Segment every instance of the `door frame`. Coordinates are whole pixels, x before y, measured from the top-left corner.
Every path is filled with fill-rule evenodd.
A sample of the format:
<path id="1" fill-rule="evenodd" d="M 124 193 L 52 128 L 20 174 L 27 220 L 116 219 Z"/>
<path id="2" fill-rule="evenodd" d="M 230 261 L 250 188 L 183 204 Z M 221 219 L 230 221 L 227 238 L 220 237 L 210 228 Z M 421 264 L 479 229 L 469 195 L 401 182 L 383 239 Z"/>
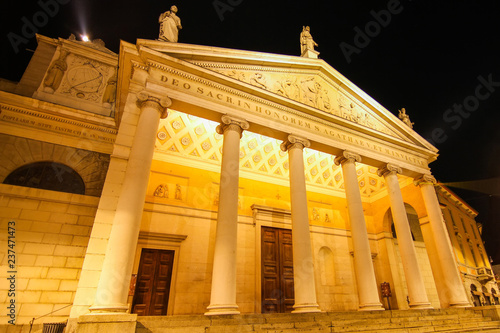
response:
<path id="1" fill-rule="evenodd" d="M 255 304 L 254 313 L 262 313 L 262 270 L 261 266 L 262 254 L 262 250 L 261 237 L 262 227 L 270 227 L 274 228 L 292 230 L 291 217 L 291 212 L 290 210 L 275 208 L 255 204 L 251 206 L 253 213 L 253 221 L 255 228 L 255 282 L 256 280 L 255 289 Z"/>
<path id="2" fill-rule="evenodd" d="M 170 286 L 167 310 L 167 315 L 174 315 L 176 284 L 179 259 L 179 255 L 181 246 L 181 242 L 188 237 L 184 235 L 178 235 L 157 233 L 145 232 L 141 231 L 139 235 L 135 256 L 132 274 L 137 276 L 139 267 L 142 250 L 142 248 L 160 250 L 170 250 L 174 251 L 174 259 L 172 269 L 172 274 Z M 133 299 L 133 294 L 128 296 L 129 312 L 132 305 Z"/>

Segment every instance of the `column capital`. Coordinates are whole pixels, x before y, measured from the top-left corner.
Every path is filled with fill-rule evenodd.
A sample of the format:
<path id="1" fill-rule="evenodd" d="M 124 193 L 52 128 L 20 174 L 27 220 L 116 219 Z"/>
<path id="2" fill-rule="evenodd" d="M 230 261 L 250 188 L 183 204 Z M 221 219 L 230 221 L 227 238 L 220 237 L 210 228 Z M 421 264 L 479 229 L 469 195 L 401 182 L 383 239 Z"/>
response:
<path id="1" fill-rule="evenodd" d="M 149 106 L 156 109 L 161 114 L 160 118 L 163 119 L 168 116 L 168 107 L 170 107 L 172 103 L 171 99 L 166 96 L 158 96 L 150 93 L 150 92 L 143 90 L 136 94 L 137 98 L 137 102 L 141 109 L 144 107 Z"/>
<path id="2" fill-rule="evenodd" d="M 280 146 L 281 150 L 285 152 L 291 149 L 292 148 L 299 148 L 301 149 L 310 147 L 310 141 L 304 138 L 293 135 L 288 135 L 287 140 L 282 142 Z"/>
<path id="3" fill-rule="evenodd" d="M 381 176 L 385 176 L 391 173 L 400 174 L 402 174 L 402 168 L 399 167 L 393 164 L 388 164 L 382 168 L 379 168 L 377 172 L 378 176 L 383 177 Z"/>
<path id="4" fill-rule="evenodd" d="M 358 154 L 347 151 L 343 151 L 342 154 L 335 157 L 334 162 L 337 165 L 342 165 L 347 162 L 351 162 L 353 163 L 357 162 L 361 162 L 361 156 Z"/>
<path id="5" fill-rule="evenodd" d="M 433 185 L 437 183 L 435 177 L 429 174 L 424 174 L 419 177 L 414 179 L 414 182 L 415 186 L 426 185 Z"/>
<path id="6" fill-rule="evenodd" d="M 224 134 L 226 130 L 233 130 L 237 131 L 240 135 L 240 139 L 241 138 L 243 131 L 249 128 L 249 124 L 246 120 L 232 116 L 224 115 L 221 118 L 221 124 L 220 124 L 216 127 L 216 131 L 217 133 L 222 135 Z"/>

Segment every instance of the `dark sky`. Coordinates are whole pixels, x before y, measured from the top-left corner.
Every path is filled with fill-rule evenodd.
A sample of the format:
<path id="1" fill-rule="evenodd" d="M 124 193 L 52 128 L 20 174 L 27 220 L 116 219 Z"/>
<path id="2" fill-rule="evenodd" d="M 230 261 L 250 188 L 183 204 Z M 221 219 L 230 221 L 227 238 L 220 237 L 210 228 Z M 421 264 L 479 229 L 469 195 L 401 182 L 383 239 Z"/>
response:
<path id="1" fill-rule="evenodd" d="M 431 139 L 440 152 L 440 158 L 431 165 L 432 173 L 443 183 L 467 182 L 460 186 L 472 186 L 476 180 L 491 180 L 474 191 L 451 188 L 480 213 L 477 220 L 485 225 L 483 236 L 489 254 L 500 264 L 500 162 L 500 79 L 499 60 L 500 5 L 498 1 L 464 0 L 417 0 L 363 1 L 349 0 L 299 1 L 223 0 L 160 2 L 149 0 L 88 0 L 42 0 L 38 1 L 10 1 L 4 4 L 0 15 L 2 24 L 1 65 L 0 77 L 18 81 L 36 46 L 36 41 L 28 27 L 29 23 L 38 23 L 38 33 L 54 38 L 87 33 L 91 39 L 101 38 L 112 51 L 118 52 L 119 39 L 134 43 L 137 38 L 154 39 L 158 37 L 158 15 L 173 5 L 177 5 L 183 26 L 179 42 L 291 55 L 299 55 L 299 36 L 303 25 L 309 25 L 313 36 L 319 47 L 320 57 L 396 115 L 403 106 L 414 123 L 414 130 L 427 139 Z M 365 31 L 365 38 L 361 37 L 359 31 Z M 376 23 L 376 15 L 383 24 Z M 17 39 L 17 45 L 8 39 Z M 44 7 L 50 12 L 43 15 Z"/>

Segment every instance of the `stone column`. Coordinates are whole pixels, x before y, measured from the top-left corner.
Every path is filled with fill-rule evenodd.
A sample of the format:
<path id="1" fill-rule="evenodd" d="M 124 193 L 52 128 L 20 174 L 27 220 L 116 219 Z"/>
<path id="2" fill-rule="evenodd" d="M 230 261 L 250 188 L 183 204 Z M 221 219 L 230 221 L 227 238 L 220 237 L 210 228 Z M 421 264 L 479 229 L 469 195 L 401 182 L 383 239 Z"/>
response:
<path id="1" fill-rule="evenodd" d="M 434 187 L 436 181 L 434 177 L 429 175 L 425 175 L 415 180 L 415 185 L 420 186 L 429 221 L 430 227 L 434 240 L 436 250 L 434 259 L 438 261 L 444 281 L 440 283 L 445 289 L 444 293 L 447 297 L 446 303 L 451 307 L 467 307 L 471 306 L 465 291 L 455 259 L 453 254 L 449 237 L 442 214 L 438 199 Z"/>
<path id="2" fill-rule="evenodd" d="M 237 241 L 238 197 L 240 140 L 244 129 L 248 129 L 249 125 L 247 121 L 224 115 L 222 118 L 222 122 L 217 128 L 217 133 L 224 135 L 222 158 L 218 211 L 212 279 L 211 298 L 210 304 L 207 308 L 205 315 L 219 315 L 240 314 L 236 302 L 236 267 L 237 259 L 236 255 Z"/>
<path id="3" fill-rule="evenodd" d="M 292 230 L 293 261 L 294 271 L 294 289 L 295 301 L 293 313 L 321 312 L 317 303 L 312 252 L 309 225 L 303 154 L 303 147 L 310 147 L 310 142 L 305 139 L 290 135 L 287 140 L 281 144 L 281 151 L 288 151 L 289 159 L 289 170 L 291 206 Z"/>
<path id="4" fill-rule="evenodd" d="M 358 291 L 359 305 L 359 311 L 384 310 L 379 298 L 378 287 L 375 276 L 368 236 L 356 171 L 355 162 L 361 162 L 361 157 L 356 154 L 344 151 L 342 155 L 336 157 L 334 161 L 336 165 L 342 165 L 342 169 L 347 202 L 348 212 L 351 225 L 351 230 L 354 254 L 354 266 Z"/>
<path id="5" fill-rule="evenodd" d="M 165 118 L 168 114 L 167 107 L 171 105 L 171 101 L 166 97 L 161 98 L 155 97 L 143 91 L 136 95 L 140 104 L 141 110 L 130 152 L 128 163 L 111 230 L 101 274 L 96 293 L 94 305 L 90 308 L 90 312 L 126 312 L 128 308 L 127 300 L 130 282 L 144 204 L 154 150 L 155 142 L 160 118 Z"/>
<path id="6" fill-rule="evenodd" d="M 430 309 L 432 308 L 428 299 L 423 279 L 418 265 L 417 256 L 413 241 L 404 203 L 399 184 L 397 174 L 402 174 L 402 169 L 388 163 L 385 168 L 378 170 L 378 175 L 384 177 L 387 187 L 391 206 L 391 210 L 397 235 L 398 243 L 405 275 L 410 303 L 409 304 L 410 308 L 415 309 Z"/>

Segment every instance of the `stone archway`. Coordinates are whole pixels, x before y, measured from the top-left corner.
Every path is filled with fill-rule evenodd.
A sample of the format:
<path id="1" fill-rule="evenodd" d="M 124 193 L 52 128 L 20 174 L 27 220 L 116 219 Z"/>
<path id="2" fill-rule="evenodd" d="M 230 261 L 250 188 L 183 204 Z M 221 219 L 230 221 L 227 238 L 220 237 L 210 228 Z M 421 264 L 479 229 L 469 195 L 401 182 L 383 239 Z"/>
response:
<path id="1" fill-rule="evenodd" d="M 57 165 L 67 166 L 76 172 L 82 179 L 85 184 L 85 195 L 94 196 L 100 196 L 109 164 L 110 159 L 109 155 L 89 150 L 81 149 L 65 146 L 24 138 L 12 137 L 0 133 L 0 158 L 3 168 L 0 168 L 0 181 L 3 182 L 10 173 L 19 168 L 32 163 L 41 162 L 53 162 Z"/>

